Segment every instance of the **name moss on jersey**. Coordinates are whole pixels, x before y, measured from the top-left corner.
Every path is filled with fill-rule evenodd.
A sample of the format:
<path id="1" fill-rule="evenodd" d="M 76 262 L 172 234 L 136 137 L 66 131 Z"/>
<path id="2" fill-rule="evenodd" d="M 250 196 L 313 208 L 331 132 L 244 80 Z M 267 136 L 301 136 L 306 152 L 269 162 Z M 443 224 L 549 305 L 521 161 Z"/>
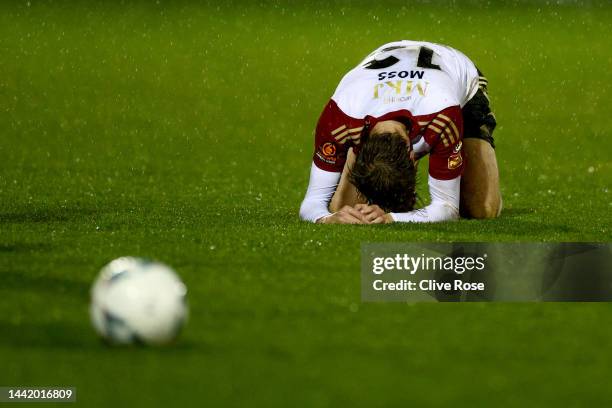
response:
<path id="1" fill-rule="evenodd" d="M 353 148 L 358 154 L 361 134 L 366 120 L 373 126 L 382 120 L 396 120 L 405 123 L 414 149 L 419 157 L 430 153 L 429 175 L 438 179 L 451 179 L 460 175 L 463 167 L 463 159 L 461 155 L 461 142 L 463 134 L 463 125 L 461 108 L 474 94 L 478 88 L 478 73 L 476 67 L 465 55 L 449 47 L 427 42 L 401 41 L 384 45 L 376 50 L 343 78 L 319 119 L 316 132 L 314 163 L 323 170 L 338 172 L 342 171 L 349 148 Z"/>

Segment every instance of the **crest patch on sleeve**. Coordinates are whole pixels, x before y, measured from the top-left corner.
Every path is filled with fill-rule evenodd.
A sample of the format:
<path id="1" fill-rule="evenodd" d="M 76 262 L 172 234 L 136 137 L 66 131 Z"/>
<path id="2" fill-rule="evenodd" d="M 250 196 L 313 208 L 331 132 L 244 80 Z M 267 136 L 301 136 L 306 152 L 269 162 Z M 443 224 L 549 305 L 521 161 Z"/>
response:
<path id="1" fill-rule="evenodd" d="M 459 152 L 451 154 L 448 159 L 448 168 L 449 170 L 453 170 L 459 167 L 462 163 L 462 158 L 460 150 Z"/>

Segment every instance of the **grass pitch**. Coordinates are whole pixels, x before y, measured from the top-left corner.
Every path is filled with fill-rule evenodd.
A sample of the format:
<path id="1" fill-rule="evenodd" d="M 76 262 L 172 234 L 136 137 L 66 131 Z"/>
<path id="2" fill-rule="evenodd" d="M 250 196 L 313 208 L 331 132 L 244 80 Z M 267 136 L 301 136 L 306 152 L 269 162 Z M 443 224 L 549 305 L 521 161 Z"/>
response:
<path id="1" fill-rule="evenodd" d="M 612 9 L 606 6 L 456 6 L 320 2 L 297 6 L 289 3 L 208 5 L 174 4 L 128 5 L 32 1 L 0 4 L 0 301 L 0 385 L 76 386 L 80 406 L 181 406 L 199 401 L 211 406 L 246 405 L 286 406 L 503 405 L 601 406 L 612 397 L 609 386 L 610 306 L 606 304 L 360 304 L 359 243 L 380 241 L 611 241 L 611 177 L 612 80 L 609 31 Z M 296 214 L 307 183 L 316 119 L 342 75 L 378 45 L 397 39 L 421 39 L 453 45 L 471 57 L 489 78 L 492 103 L 500 124 L 495 132 L 505 209 L 500 219 L 427 225 L 323 226 L 301 223 Z M 178 346 L 166 349 L 117 349 L 103 346 L 90 328 L 87 310 L 89 286 L 101 265 L 123 254 L 163 260 L 177 269 L 188 285 L 191 319 Z M 419 192 L 428 197 L 423 176 Z"/>

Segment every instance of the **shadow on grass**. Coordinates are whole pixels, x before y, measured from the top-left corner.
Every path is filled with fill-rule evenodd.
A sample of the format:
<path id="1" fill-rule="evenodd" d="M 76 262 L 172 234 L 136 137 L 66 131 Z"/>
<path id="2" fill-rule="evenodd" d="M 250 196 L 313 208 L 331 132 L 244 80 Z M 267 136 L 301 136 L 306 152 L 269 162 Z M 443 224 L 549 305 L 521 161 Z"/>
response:
<path id="1" fill-rule="evenodd" d="M 87 208 L 71 206 L 63 208 L 33 208 L 12 212 L 0 213 L 0 224 L 5 223 L 9 224 L 59 222 L 64 222 L 76 220 L 81 220 L 92 216 L 99 215 L 101 211 L 94 208 Z"/>
<path id="2" fill-rule="evenodd" d="M 569 226 L 562 224 L 556 224 L 544 222 L 524 221 L 520 221 L 507 224 L 488 224 L 481 230 L 489 234 L 512 235 L 520 239 L 521 236 L 526 235 L 531 235 L 535 234 L 540 236 L 551 237 L 555 234 L 565 234 L 578 232 L 578 230 Z"/>
<path id="3" fill-rule="evenodd" d="M 15 348 L 64 348 L 73 350 L 78 349 L 86 349 L 98 345 L 97 339 L 88 331 L 86 326 L 73 324 L 67 322 L 47 323 L 28 323 L 22 322 L 18 323 L 0 322 L 0 332 L 3 333 L 0 337 L 0 345 Z"/>
<path id="4" fill-rule="evenodd" d="M 0 253 L 11 253 L 34 252 L 46 252 L 52 250 L 53 246 L 47 243 L 32 243 L 23 242 L 19 243 L 0 243 Z"/>
<path id="5" fill-rule="evenodd" d="M 120 353 L 126 351 L 140 350 L 144 351 L 151 350 L 161 351 L 166 354 L 190 352 L 200 349 L 201 344 L 194 342 L 189 339 L 181 339 L 182 335 L 175 343 L 155 348 L 144 345 L 116 346 L 106 342 L 97 336 L 88 319 L 81 324 L 67 322 L 25 323 L 0 322 L 0 346 L 15 349 L 26 349 L 37 348 L 49 350 L 86 351 L 113 351 L 113 353 Z"/>
<path id="6" fill-rule="evenodd" d="M 15 293 L 24 293 L 28 291 L 39 292 L 46 295 L 69 295 L 81 298 L 89 297 L 90 283 L 73 279 L 69 279 L 62 277 L 58 277 L 47 274 L 38 274 L 34 275 L 26 273 L 3 269 L 0 269 L 0 276 L 2 279 L 2 290 L 8 290 L 15 291 Z"/>
<path id="7" fill-rule="evenodd" d="M 497 236 L 512 235 L 520 239 L 521 236 L 528 235 L 552 236 L 555 234 L 561 234 L 577 232 L 575 228 L 562 224 L 557 224 L 544 221 L 522 220 L 514 220 L 509 217 L 505 218 L 500 219 L 482 220 L 462 220 L 458 222 L 419 224 L 407 224 L 395 223 L 388 226 L 391 230 L 404 230 L 443 233 L 466 233 L 464 232 L 476 233 L 494 238 Z"/>

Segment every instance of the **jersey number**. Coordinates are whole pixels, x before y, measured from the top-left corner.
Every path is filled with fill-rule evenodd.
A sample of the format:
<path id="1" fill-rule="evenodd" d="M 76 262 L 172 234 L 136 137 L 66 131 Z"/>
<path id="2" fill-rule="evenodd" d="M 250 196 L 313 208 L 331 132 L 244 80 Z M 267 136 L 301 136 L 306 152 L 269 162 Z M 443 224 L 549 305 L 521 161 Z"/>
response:
<path id="1" fill-rule="evenodd" d="M 425 46 L 421 46 L 419 52 L 417 63 L 417 67 L 421 68 L 434 69 L 441 70 L 440 66 L 432 63 L 433 50 Z M 368 62 L 364 65 L 364 68 L 369 69 L 381 69 L 390 67 L 399 62 L 399 59 L 393 56 L 390 56 L 380 61 L 375 59 Z"/>

